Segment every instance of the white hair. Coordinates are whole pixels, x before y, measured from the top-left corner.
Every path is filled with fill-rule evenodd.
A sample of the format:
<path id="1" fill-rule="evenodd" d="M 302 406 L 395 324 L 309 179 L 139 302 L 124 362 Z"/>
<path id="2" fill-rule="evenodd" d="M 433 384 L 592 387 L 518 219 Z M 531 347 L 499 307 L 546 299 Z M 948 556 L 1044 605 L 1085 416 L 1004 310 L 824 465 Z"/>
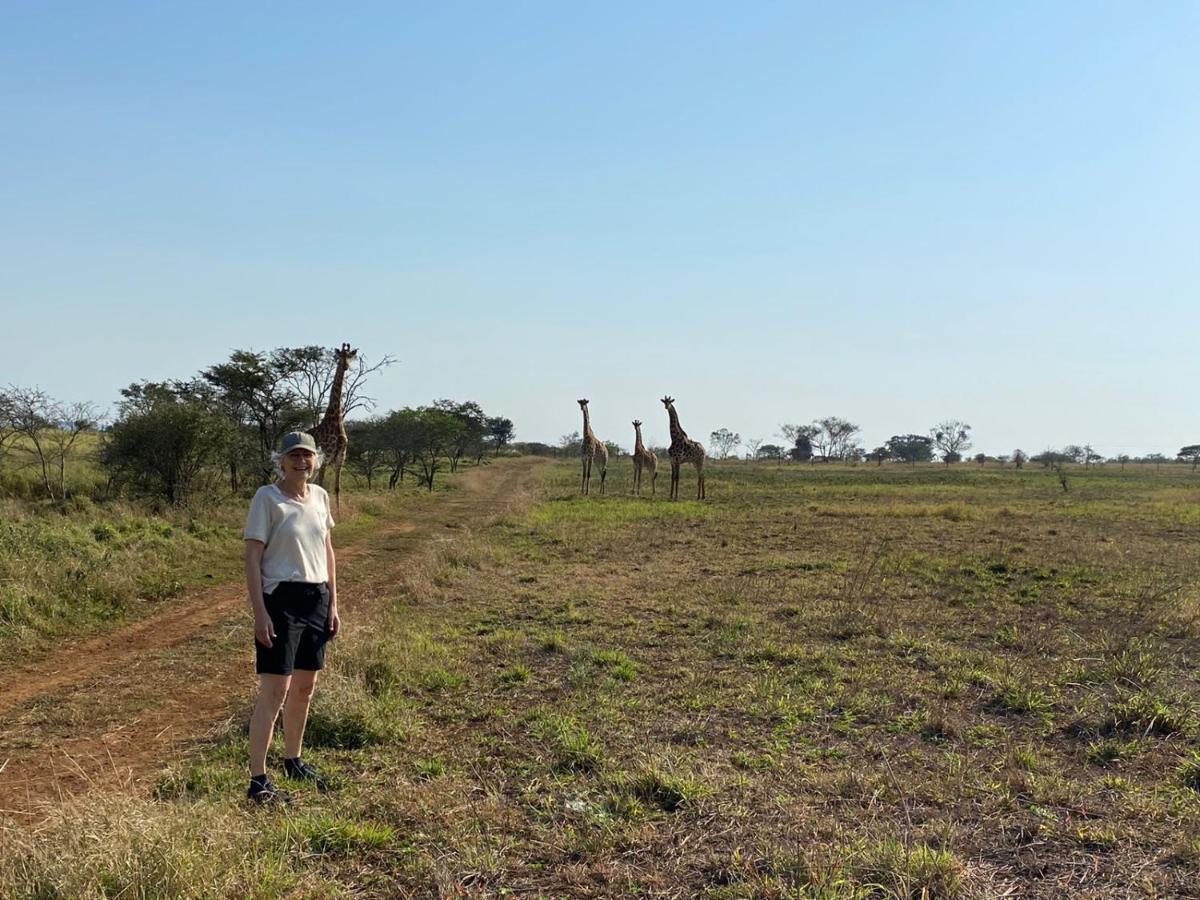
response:
<path id="1" fill-rule="evenodd" d="M 281 478 L 284 477 L 284 473 L 281 460 L 285 454 L 278 451 L 271 451 L 270 460 L 273 468 L 277 476 Z M 319 447 L 315 453 L 314 465 L 311 474 L 315 475 L 325 463 L 325 454 Z"/>

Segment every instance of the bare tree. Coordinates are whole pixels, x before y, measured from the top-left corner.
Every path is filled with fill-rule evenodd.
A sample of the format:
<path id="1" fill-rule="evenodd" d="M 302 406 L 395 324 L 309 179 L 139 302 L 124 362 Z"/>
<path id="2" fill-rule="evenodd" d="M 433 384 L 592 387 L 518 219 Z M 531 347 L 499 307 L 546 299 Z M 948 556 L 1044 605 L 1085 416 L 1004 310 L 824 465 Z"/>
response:
<path id="1" fill-rule="evenodd" d="M 752 460 L 757 458 L 759 450 L 765 441 L 761 438 L 754 438 L 743 441 L 747 449 L 746 458 Z"/>
<path id="2" fill-rule="evenodd" d="M 860 426 L 840 418 L 831 416 L 814 421 L 817 431 L 811 438 L 814 449 L 820 454 L 823 460 L 857 458 L 862 449 L 857 444 L 856 436 L 860 430 Z"/>
<path id="3" fill-rule="evenodd" d="M 964 452 L 971 447 L 970 433 L 971 425 L 958 420 L 946 420 L 936 425 L 930 432 L 936 447 L 941 451 L 943 460 L 947 464 L 960 461 Z"/>
<path id="4" fill-rule="evenodd" d="M 710 445 L 718 457 L 722 459 L 727 459 L 741 442 L 740 435 L 725 428 L 710 433 Z"/>
<path id="5" fill-rule="evenodd" d="M 296 348 L 279 348 L 270 353 L 271 366 L 282 374 L 282 382 L 298 396 L 307 412 L 308 420 L 314 423 L 320 421 L 328 402 L 338 362 L 335 349 L 313 345 Z M 349 417 L 352 412 L 361 409 L 369 411 L 375 408 L 376 400 L 363 394 L 364 384 L 371 375 L 399 361 L 388 353 L 372 365 L 366 356 L 360 353 L 345 377 L 343 388 L 343 400 L 344 416 Z"/>
<path id="6" fill-rule="evenodd" d="M 1025 463 L 1029 458 L 1027 453 L 1018 447 L 1011 453 L 1011 458 L 1016 469 L 1022 469 Z"/>
<path id="7" fill-rule="evenodd" d="M 54 400 L 45 392 L 38 388 L 22 388 L 10 386 L 6 393 L 5 414 L 8 418 L 11 431 L 25 439 L 24 449 L 40 468 L 43 486 L 51 500 L 66 499 L 65 475 L 66 462 L 80 434 L 95 427 L 97 418 L 94 406 L 89 403 L 62 404 Z"/>

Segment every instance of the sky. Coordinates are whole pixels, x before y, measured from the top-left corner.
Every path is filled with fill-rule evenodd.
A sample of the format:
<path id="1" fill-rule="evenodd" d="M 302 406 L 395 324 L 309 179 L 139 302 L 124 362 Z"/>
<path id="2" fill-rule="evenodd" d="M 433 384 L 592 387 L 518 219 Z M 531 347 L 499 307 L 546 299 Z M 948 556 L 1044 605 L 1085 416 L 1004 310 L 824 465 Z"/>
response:
<path id="1" fill-rule="evenodd" d="M 776 443 L 780 425 L 836 415 L 860 424 L 866 447 L 955 418 L 973 425 L 974 449 L 994 454 L 1089 443 L 1104 455 L 1169 452 L 1199 440 L 1197 342 L 1200 331 L 1200 5 L 1191 2 L 505 3 L 49 3 L 0 6 L 0 381 L 109 407 L 131 381 L 188 377 L 237 350 L 351 342 L 369 361 L 390 353 L 400 361 L 369 384 L 382 410 L 454 397 L 515 421 L 518 439 L 554 442 L 582 425 L 576 399 L 589 398 L 595 434 L 629 447 L 636 417 L 650 445 L 669 441 L 662 395 L 671 394 L 688 434 L 704 442 L 717 428 Z"/>

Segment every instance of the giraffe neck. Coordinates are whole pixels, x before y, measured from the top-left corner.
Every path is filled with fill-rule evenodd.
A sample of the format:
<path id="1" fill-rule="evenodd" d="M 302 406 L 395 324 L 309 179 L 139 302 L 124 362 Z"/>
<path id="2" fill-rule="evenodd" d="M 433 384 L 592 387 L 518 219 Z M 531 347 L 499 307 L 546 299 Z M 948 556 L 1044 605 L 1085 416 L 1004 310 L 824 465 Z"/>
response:
<path id="1" fill-rule="evenodd" d="M 333 381 L 331 385 L 329 402 L 321 424 L 332 422 L 340 424 L 343 414 L 343 389 L 345 374 L 349 364 L 347 359 L 339 357 Z"/>
<path id="2" fill-rule="evenodd" d="M 645 452 L 645 447 L 643 443 L 640 426 L 635 426 L 635 452 L 640 454 Z"/>
<path id="3" fill-rule="evenodd" d="M 688 440 L 688 436 L 679 423 L 678 417 L 673 405 L 667 407 L 669 415 L 670 427 L 670 432 L 673 442 L 679 442 Z"/>
<path id="4" fill-rule="evenodd" d="M 585 439 L 595 440 L 595 437 L 590 428 L 590 417 L 587 407 L 582 407 L 583 419 L 583 435 Z"/>

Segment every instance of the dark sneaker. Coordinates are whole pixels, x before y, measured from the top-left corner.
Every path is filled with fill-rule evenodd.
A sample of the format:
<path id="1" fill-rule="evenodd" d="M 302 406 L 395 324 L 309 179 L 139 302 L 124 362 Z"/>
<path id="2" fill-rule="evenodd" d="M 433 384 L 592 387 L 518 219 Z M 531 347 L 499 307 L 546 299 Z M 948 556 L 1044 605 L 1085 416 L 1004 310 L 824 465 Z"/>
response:
<path id="1" fill-rule="evenodd" d="M 310 781 L 320 790 L 325 790 L 328 786 L 326 780 L 312 764 L 305 762 L 300 757 L 293 759 L 284 759 L 284 772 L 287 777 L 299 781 Z"/>
<path id="2" fill-rule="evenodd" d="M 291 803 L 292 799 L 291 795 L 275 786 L 268 777 L 264 776 L 260 778 L 252 778 L 247 794 L 248 799 L 260 805 L 287 804 Z"/>

